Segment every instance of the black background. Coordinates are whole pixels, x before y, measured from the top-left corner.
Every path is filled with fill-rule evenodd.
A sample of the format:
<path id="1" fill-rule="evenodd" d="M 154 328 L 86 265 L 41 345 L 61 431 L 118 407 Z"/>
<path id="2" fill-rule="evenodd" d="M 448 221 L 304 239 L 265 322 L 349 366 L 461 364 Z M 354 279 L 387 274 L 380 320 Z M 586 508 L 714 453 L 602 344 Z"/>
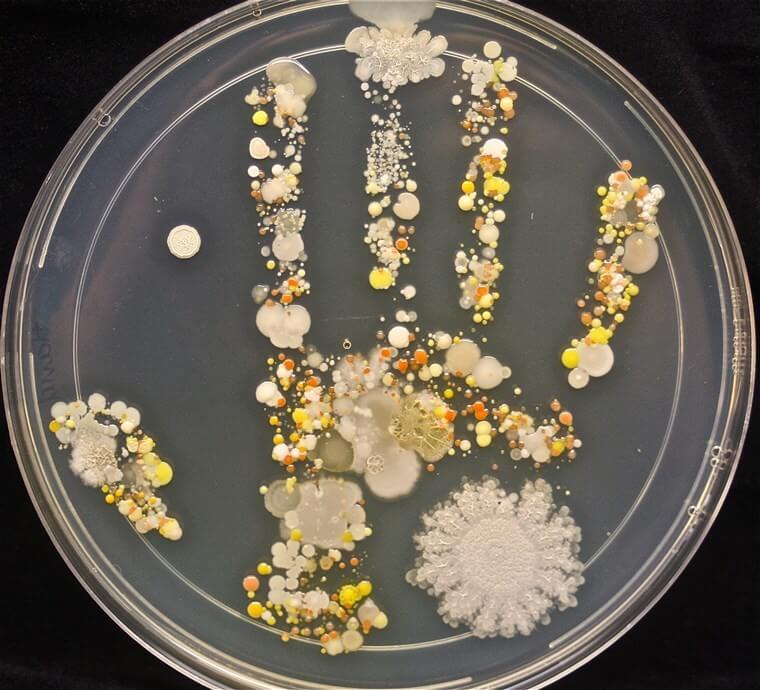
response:
<path id="1" fill-rule="evenodd" d="M 756 235 L 760 217 L 760 96 L 760 1 L 526 0 L 525 4 L 576 31 L 616 59 L 648 87 L 685 130 L 713 174 L 735 222 L 753 282 L 757 276 L 760 251 Z M 0 0 L 0 272 L 7 273 L 17 238 L 39 185 L 66 141 L 99 100 L 133 66 L 178 33 L 228 5 L 219 0 Z M 560 690 L 667 690 L 760 689 L 759 514 L 758 434 L 751 431 L 732 491 L 703 547 L 663 600 L 617 644 L 554 687 Z M 164 690 L 198 688 L 151 656 L 116 627 L 79 586 L 53 548 L 36 517 L 17 470 L 10 444 L 2 437 L 0 524 L 3 536 L 0 546 L 0 690 Z"/>

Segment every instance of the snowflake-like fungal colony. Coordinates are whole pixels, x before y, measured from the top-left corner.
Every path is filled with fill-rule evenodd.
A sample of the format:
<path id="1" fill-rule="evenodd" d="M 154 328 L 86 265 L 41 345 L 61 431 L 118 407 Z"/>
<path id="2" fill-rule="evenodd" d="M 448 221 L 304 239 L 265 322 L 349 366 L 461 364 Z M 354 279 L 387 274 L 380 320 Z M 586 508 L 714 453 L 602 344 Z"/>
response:
<path id="1" fill-rule="evenodd" d="M 560 610 L 577 605 L 575 593 L 584 581 L 582 574 L 583 566 L 578 556 L 581 533 L 567 507 L 555 508 L 550 485 L 542 479 L 526 482 L 519 494 L 506 492 L 495 478 L 487 477 L 479 482 L 467 481 L 444 503 L 422 516 L 424 530 L 415 537 L 418 554 L 415 568 L 407 574 L 408 581 L 437 597 L 439 602 L 438 610 L 444 621 L 453 627 L 466 624 L 477 637 L 529 635 L 537 625 L 549 623 L 549 611 L 555 607 Z"/>

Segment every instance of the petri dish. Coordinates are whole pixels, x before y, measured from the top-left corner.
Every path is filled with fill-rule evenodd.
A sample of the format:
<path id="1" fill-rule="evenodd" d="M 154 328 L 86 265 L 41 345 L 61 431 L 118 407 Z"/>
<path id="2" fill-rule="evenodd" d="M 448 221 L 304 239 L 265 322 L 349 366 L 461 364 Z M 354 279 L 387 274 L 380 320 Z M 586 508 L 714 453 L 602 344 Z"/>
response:
<path id="1" fill-rule="evenodd" d="M 424 217 L 419 235 L 436 232 L 436 241 L 420 241 L 415 260 L 422 267 L 448 266 L 461 238 L 456 213 L 437 196 L 457 187 L 469 154 L 458 143 L 456 114 L 448 104 L 457 63 L 494 39 L 520 60 L 520 112 L 509 133 L 511 180 L 502 315 L 487 333 L 491 350 L 508 355 L 514 382 L 539 401 L 560 395 L 572 408 L 585 441 L 578 462 L 554 465 L 544 471 L 581 527 L 585 580 L 576 605 L 526 637 L 480 640 L 440 622 L 433 599 L 403 581 L 415 555 L 411 537 L 423 512 L 448 495 L 462 477 L 487 472 L 491 458 L 452 459 L 405 500 L 390 504 L 366 499 L 376 533 L 367 544 L 372 578 L 392 624 L 357 653 L 326 660 L 310 642 L 289 642 L 246 616 L 240 577 L 265 555 L 277 531 L 257 492 L 261 483 L 271 481 L 270 436 L 253 395 L 269 347 L 256 332 L 251 287 L 265 280 L 245 173 L 251 129 L 242 99 L 274 56 L 297 56 L 320 82 L 311 104 L 303 203 L 318 239 L 309 245 L 313 325 L 308 337 L 326 351 L 339 351 L 345 338 L 363 351 L 371 346 L 383 299 L 365 288 L 369 259 L 361 238 L 367 203 L 360 184 L 369 112 L 342 42 L 357 22 L 343 2 L 260 1 L 240 4 L 187 31 L 142 63 L 105 98 L 69 142 L 43 185 L 21 236 L 6 293 L 2 339 L 5 404 L 19 465 L 34 504 L 52 539 L 82 584 L 119 626 L 168 664 L 211 688 L 533 688 L 562 676 L 608 646 L 648 610 L 689 562 L 725 498 L 741 450 L 754 382 L 754 322 L 746 272 L 730 218 L 709 174 L 683 133 L 646 90 L 610 58 L 559 25 L 518 6 L 484 1 L 441 2 L 424 28 L 448 38 L 446 77 L 397 92 L 413 128 Z M 583 280 L 596 217 L 592 192 L 623 157 L 668 190 L 660 215 L 663 260 L 649 276 L 617 346 L 615 370 L 588 390 L 569 391 L 556 360 L 576 322 L 572 302 Z M 137 405 L 175 464 L 176 480 L 163 493 L 184 524 L 185 536 L 176 543 L 139 535 L 68 470 L 66 458 L 46 428 L 50 405 L 98 390 Z M 460 321 L 449 271 L 422 269 L 416 306 L 429 326 L 456 330 Z M 183 224 L 198 230 L 203 242 L 196 257 L 182 262 L 166 251 L 168 231 Z M 530 466 L 508 464 L 496 474 L 510 487 L 536 475 Z"/>

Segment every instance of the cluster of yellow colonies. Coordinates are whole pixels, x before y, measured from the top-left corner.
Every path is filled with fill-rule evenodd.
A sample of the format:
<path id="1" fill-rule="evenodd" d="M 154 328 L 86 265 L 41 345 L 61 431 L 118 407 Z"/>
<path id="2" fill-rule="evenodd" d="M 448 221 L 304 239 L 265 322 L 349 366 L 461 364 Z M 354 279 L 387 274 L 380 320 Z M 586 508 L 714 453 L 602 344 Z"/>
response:
<path id="1" fill-rule="evenodd" d="M 289 392 L 294 386 L 298 397 L 298 407 L 286 407 L 286 400 L 282 399 L 283 406 L 289 415 L 293 430 L 289 433 L 284 429 L 283 415 L 273 414 L 269 417 L 269 424 L 275 428 L 275 433 L 271 439 L 275 448 L 284 444 L 288 446 L 289 452 L 281 458 L 273 458 L 282 463 L 288 473 L 295 473 L 295 461 L 306 461 L 310 442 L 314 441 L 313 435 L 307 440 L 305 436 L 328 429 L 335 424 L 328 408 L 329 395 L 324 394 L 320 379 L 310 368 L 299 381 L 295 374 L 295 362 L 281 354 L 277 358 L 269 357 L 266 363 L 280 373 L 287 373 L 283 376 L 278 376 L 278 383 L 284 392 Z M 317 407 L 310 406 L 316 415 L 315 417 L 306 406 L 310 403 L 307 397 L 312 392 L 326 404 Z M 275 366 L 279 361 L 279 366 Z"/>
<path id="2" fill-rule="evenodd" d="M 602 248 L 597 248 L 588 266 L 589 272 L 595 276 L 595 291 L 591 297 L 595 304 L 589 308 L 587 300 L 582 298 L 577 301 L 577 305 L 581 310 L 580 321 L 587 329 L 587 334 L 581 339 L 574 339 L 569 347 L 562 352 L 561 361 L 564 367 L 571 370 L 579 366 L 579 354 L 576 348 L 580 342 L 590 345 L 599 344 L 607 344 L 613 336 L 618 325 L 622 323 L 634 297 L 639 294 L 639 287 L 625 271 L 617 256 Z M 597 229 L 601 236 L 614 236 L 613 246 L 622 245 L 627 237 L 634 233 L 645 229 L 645 222 L 639 221 L 616 226 L 609 222 Z M 603 200 L 599 210 L 602 221 L 608 218 L 614 213 L 618 192 L 599 185 L 595 193 Z M 632 191 L 625 193 L 625 201 L 629 202 L 638 196 L 643 196 L 648 190 L 646 177 L 630 178 Z M 622 170 L 612 176 L 628 179 L 627 170 L 631 168 L 629 161 L 623 161 Z M 603 321 L 604 316 L 608 317 L 606 325 Z"/>
<path id="3" fill-rule="evenodd" d="M 256 620 L 260 620 L 273 627 L 279 619 L 284 619 L 287 624 L 292 626 L 289 633 L 283 633 L 282 640 L 287 642 L 292 636 L 317 637 L 328 653 L 332 642 L 340 638 L 352 640 L 351 632 L 347 639 L 345 632 L 342 637 L 329 620 L 333 618 L 346 625 L 347 631 L 361 630 L 366 635 L 372 629 L 384 629 L 388 624 L 387 614 L 371 606 L 370 618 L 364 615 L 361 609 L 357 612 L 357 608 L 363 601 L 367 601 L 373 590 L 373 584 L 366 579 L 354 584 L 350 583 L 342 586 L 330 597 L 330 603 L 324 615 L 317 619 L 307 608 L 300 608 L 291 601 L 287 601 L 282 605 L 269 601 L 261 602 L 253 600 L 247 606 L 247 615 Z M 248 575 L 242 583 L 250 599 L 254 599 L 260 587 L 260 581 L 256 576 Z M 267 576 L 272 573 L 272 567 L 266 563 L 260 563 L 257 568 L 258 575 Z M 356 641 L 361 645 L 363 639 L 359 635 Z M 315 627 L 309 627 L 318 620 L 320 621 Z"/>

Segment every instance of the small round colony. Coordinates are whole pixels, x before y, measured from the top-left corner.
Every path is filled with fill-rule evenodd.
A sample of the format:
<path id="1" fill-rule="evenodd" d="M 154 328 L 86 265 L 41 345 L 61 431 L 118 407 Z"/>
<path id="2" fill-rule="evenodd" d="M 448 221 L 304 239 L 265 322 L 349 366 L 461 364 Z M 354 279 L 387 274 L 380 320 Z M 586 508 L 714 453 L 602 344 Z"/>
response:
<path id="1" fill-rule="evenodd" d="M 188 259 L 193 257 L 200 251 L 201 245 L 201 237 L 198 231 L 194 227 L 187 225 L 180 225 L 173 228 L 168 235 L 167 240 L 167 245 L 171 254 L 177 258 L 182 259 Z"/>

